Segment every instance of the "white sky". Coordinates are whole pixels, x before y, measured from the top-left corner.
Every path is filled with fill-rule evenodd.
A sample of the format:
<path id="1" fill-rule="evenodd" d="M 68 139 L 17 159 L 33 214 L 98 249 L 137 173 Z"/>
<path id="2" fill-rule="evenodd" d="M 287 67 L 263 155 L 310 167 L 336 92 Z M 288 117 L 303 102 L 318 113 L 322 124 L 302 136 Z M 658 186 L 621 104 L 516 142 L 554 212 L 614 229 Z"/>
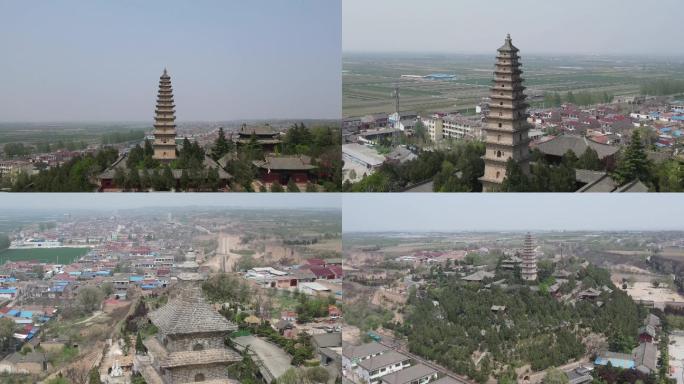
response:
<path id="1" fill-rule="evenodd" d="M 506 33 L 511 33 L 514 43 L 524 53 L 554 53 L 629 54 L 655 54 L 663 56 L 684 56 L 684 40 L 682 36 L 682 19 L 684 3 L 680 0 L 639 1 L 634 0 L 386 0 L 342 0 L 342 46 L 344 52 L 416 52 L 493 53 L 503 42 Z"/>
<path id="2" fill-rule="evenodd" d="M 449 194 L 433 193 L 397 193 L 393 194 L 343 194 L 343 232 L 374 231 L 475 231 L 500 230 L 684 230 L 684 194 L 567 194 L 561 193 L 535 194 L 476 194 L 454 193 Z"/>

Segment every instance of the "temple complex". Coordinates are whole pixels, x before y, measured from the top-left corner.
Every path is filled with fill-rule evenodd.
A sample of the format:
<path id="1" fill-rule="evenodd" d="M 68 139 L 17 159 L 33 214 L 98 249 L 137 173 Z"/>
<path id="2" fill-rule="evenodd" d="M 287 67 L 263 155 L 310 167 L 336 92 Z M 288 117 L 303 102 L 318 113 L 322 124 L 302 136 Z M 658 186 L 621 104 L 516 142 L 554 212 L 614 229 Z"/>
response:
<path id="1" fill-rule="evenodd" d="M 158 95 L 156 109 L 155 108 L 154 139 L 153 143 L 154 153 L 153 158 L 160 161 L 169 162 L 176 158 L 176 137 L 175 108 L 170 77 L 165 68 L 160 78 Z"/>
<path id="2" fill-rule="evenodd" d="M 204 382 L 215 384 L 235 384 L 239 382 L 229 378 L 227 366 L 241 360 L 241 356 L 234 350 L 225 346 L 224 339 L 232 332 L 237 330 L 237 326 L 226 319 L 206 302 L 197 283 L 188 281 L 181 289 L 178 296 L 169 300 L 168 304 L 148 314 L 148 318 L 158 329 L 158 333 L 144 340 L 147 355 L 136 355 L 134 369 L 141 374 L 147 383 L 170 384 Z"/>
<path id="3" fill-rule="evenodd" d="M 485 164 L 484 174 L 480 179 L 483 186 L 483 191 L 494 191 L 498 190 L 506 176 L 506 163 L 510 159 L 518 163 L 524 173 L 529 175 L 529 141 L 528 134 L 529 128 L 526 110 L 529 105 L 525 102 L 526 96 L 523 92 L 525 88 L 522 84 L 523 80 L 521 74 L 518 50 L 512 43 L 510 35 L 507 35 L 504 45 L 497 50 L 494 85 L 491 89 L 491 101 L 485 129 L 486 133 L 485 137 L 486 151 L 483 157 Z"/>
<path id="4" fill-rule="evenodd" d="M 530 281 L 532 282 L 537 280 L 537 265 L 536 258 L 535 249 L 532 237 L 530 233 L 527 233 L 524 243 L 522 256 L 521 271 L 521 276 L 524 281 Z"/>
<path id="5" fill-rule="evenodd" d="M 275 151 L 276 146 L 283 141 L 279 138 L 279 133 L 269 125 L 257 127 L 249 127 L 245 124 L 243 124 L 238 132 L 238 136 L 236 140 L 238 147 L 248 145 L 254 136 L 255 140 L 260 145 L 264 152 L 270 153 Z"/>

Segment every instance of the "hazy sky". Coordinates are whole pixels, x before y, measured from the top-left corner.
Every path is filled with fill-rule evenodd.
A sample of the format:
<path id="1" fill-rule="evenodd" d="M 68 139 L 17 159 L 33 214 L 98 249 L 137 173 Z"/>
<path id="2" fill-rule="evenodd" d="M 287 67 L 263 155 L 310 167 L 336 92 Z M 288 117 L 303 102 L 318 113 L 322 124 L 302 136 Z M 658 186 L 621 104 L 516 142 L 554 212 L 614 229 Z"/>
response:
<path id="1" fill-rule="evenodd" d="M 651 2 L 639 0 L 392 0 L 343 0 L 343 51 L 493 53 L 503 43 L 506 33 L 511 33 L 514 42 L 523 53 L 607 53 L 614 54 L 633 53 L 683 56 L 684 42 L 682 38 L 682 0 L 660 0 Z"/>
<path id="2" fill-rule="evenodd" d="M 81 194 L 69 193 L 5 193 L 0 196 L 0 212 L 4 209 L 56 209 L 60 210 L 93 209 L 108 210 L 153 207 L 182 207 L 199 206 L 222 207 L 255 208 L 314 208 L 341 209 L 341 195 L 336 193 L 304 194 L 259 194 L 237 193 L 224 194 L 218 193 L 165 193 L 143 194 L 101 194 L 85 193 Z"/>
<path id="3" fill-rule="evenodd" d="M 561 194 L 557 193 L 541 194 L 466 194 L 409 193 L 405 194 L 343 194 L 343 228 L 344 232 L 421 230 L 428 231 L 532 230 L 684 230 L 684 194 Z"/>
<path id="4" fill-rule="evenodd" d="M 341 0 L 205 0 L 193 1 L 171 0 L 86 0 L 42 1 L 0 0 L 0 121 L 152 121 L 159 77 L 166 65 L 172 78 L 177 107 L 177 119 L 183 121 L 276 118 L 339 118 L 341 113 Z"/>

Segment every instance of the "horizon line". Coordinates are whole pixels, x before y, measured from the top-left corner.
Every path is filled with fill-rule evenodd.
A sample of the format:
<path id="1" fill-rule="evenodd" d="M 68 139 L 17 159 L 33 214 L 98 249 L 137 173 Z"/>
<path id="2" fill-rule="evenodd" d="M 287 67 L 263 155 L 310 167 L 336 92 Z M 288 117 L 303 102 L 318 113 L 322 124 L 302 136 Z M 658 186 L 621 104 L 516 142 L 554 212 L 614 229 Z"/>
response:
<path id="1" fill-rule="evenodd" d="M 526 56 L 528 55 L 549 56 L 583 56 L 626 57 L 630 56 L 637 57 L 677 58 L 684 58 L 684 54 L 675 55 L 659 52 L 647 53 L 649 52 L 635 53 L 627 53 L 583 52 L 555 52 L 549 51 L 545 52 L 533 51 L 526 51 L 520 49 L 521 53 Z M 342 50 L 342 56 L 350 54 L 413 54 L 436 55 L 488 55 L 496 55 L 496 50 L 494 49 L 491 51 L 483 52 L 467 51 L 427 51 L 415 50 L 411 51 L 387 50 Z"/>

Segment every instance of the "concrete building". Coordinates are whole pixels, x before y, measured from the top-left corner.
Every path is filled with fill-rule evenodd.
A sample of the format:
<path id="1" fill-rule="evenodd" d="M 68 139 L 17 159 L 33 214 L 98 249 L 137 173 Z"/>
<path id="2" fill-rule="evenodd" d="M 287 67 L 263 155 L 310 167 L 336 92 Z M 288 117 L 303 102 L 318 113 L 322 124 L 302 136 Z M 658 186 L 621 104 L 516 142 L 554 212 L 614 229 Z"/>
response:
<path id="1" fill-rule="evenodd" d="M 343 169 L 343 173 L 345 180 L 349 180 L 353 182 L 360 180 L 365 175 L 370 175 L 385 162 L 385 157 L 379 154 L 375 149 L 356 143 L 350 144 L 342 144 L 342 153 L 344 164 Z M 356 177 L 352 177 L 352 169 L 356 175 Z"/>
<path id="2" fill-rule="evenodd" d="M 524 92 L 523 80 L 521 74 L 518 50 L 512 43 L 510 35 L 507 35 L 504 45 L 498 49 L 494 85 L 491 89 L 491 96 L 490 111 L 486 121 L 486 151 L 483 157 L 485 164 L 484 176 L 480 177 L 483 187 L 483 191 L 493 191 L 499 188 L 506 176 L 506 163 L 510 159 L 518 163 L 524 173 L 529 174 L 529 141 L 528 134 L 529 128 L 526 110 L 528 106 Z"/>
<path id="3" fill-rule="evenodd" d="M 357 368 L 356 375 L 365 383 L 372 384 L 376 384 L 380 383 L 383 376 L 396 372 L 409 367 L 411 365 L 410 358 L 396 351 L 389 351 L 379 355 L 359 362 Z"/>
<path id="4" fill-rule="evenodd" d="M 380 343 L 372 342 L 356 346 L 352 345 L 343 345 L 342 364 L 344 371 L 351 371 L 357 368 L 359 362 L 363 361 L 382 354 L 389 349 Z"/>
<path id="5" fill-rule="evenodd" d="M 459 115 L 453 114 L 443 115 L 439 114 L 435 114 L 428 118 L 423 119 L 422 122 L 425 127 L 429 137 L 434 142 L 438 142 L 444 139 L 481 139 L 483 134 L 481 121 L 469 119 Z"/>

